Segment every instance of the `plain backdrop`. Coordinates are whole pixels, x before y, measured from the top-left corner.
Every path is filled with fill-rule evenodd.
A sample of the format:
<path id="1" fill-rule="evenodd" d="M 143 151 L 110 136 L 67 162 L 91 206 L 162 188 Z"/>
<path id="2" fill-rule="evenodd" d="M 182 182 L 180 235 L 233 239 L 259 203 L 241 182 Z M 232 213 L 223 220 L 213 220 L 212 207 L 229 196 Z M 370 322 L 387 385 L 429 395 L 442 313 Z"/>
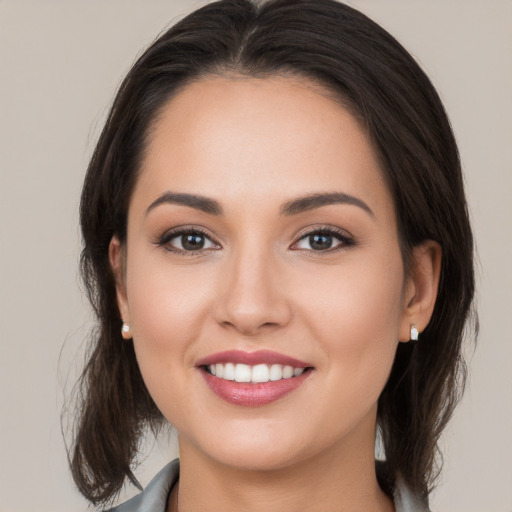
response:
<path id="1" fill-rule="evenodd" d="M 202 3 L 194 0 L 70 0 L 54 1 L 0 0 L 0 467 L 0 512 L 85 510 L 87 505 L 74 488 L 68 472 L 60 419 L 64 396 L 71 388 L 82 361 L 83 348 L 91 323 L 91 313 L 80 288 L 77 268 L 80 246 L 77 219 L 79 196 L 85 168 L 115 90 L 134 59 L 161 30 Z M 399 39 L 419 61 L 440 92 L 450 116 L 460 147 L 479 254 L 479 307 L 481 332 L 477 348 L 467 347 L 471 368 L 467 393 L 442 441 L 446 461 L 440 484 L 431 501 L 435 512 L 512 512 L 512 171 L 512 0 L 354 0 L 350 3 L 375 19 Z M 149 442 L 150 454 L 137 473 L 144 484 L 176 452 L 172 441 Z M 134 494 L 131 488 L 123 496 Z"/>

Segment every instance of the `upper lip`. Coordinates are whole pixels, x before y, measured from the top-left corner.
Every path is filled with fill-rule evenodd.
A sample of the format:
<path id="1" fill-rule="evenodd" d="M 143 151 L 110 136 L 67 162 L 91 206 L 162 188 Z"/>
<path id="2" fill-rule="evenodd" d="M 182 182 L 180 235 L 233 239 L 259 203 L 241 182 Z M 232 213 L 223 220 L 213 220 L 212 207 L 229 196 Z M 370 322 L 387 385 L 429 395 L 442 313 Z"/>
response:
<path id="1" fill-rule="evenodd" d="M 206 366 L 219 363 L 225 363 L 244 364 L 252 366 L 260 364 L 280 364 L 286 366 L 291 366 L 295 368 L 305 368 L 313 366 L 305 362 L 273 351 L 263 350 L 251 352 L 247 352 L 238 350 L 230 350 L 212 354 L 198 361 L 196 366 Z"/>

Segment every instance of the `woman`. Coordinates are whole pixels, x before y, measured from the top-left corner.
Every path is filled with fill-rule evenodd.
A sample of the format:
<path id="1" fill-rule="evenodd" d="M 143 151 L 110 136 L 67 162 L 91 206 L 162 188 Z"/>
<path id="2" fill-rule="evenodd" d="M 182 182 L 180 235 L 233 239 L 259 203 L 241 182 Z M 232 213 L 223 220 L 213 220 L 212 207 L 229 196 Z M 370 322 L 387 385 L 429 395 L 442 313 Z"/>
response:
<path id="1" fill-rule="evenodd" d="M 82 195 L 81 219 L 84 242 L 82 270 L 100 325 L 82 380 L 83 395 L 70 466 L 79 489 L 92 503 L 105 504 L 114 498 L 126 478 L 137 485 L 132 469 L 143 430 L 171 423 L 178 432 L 180 460 L 167 465 L 144 492 L 118 510 L 197 511 L 214 507 L 229 510 L 387 511 L 428 510 L 428 496 L 435 482 L 437 441 L 462 391 L 464 376 L 461 342 L 474 291 L 472 240 L 457 149 L 445 111 L 429 80 L 405 50 L 389 34 L 356 10 L 330 0 L 278 0 L 255 5 L 247 0 L 227 0 L 205 6 L 167 31 L 138 59 L 121 86 L 89 166 Z M 386 460 L 374 463 L 377 430 Z"/>

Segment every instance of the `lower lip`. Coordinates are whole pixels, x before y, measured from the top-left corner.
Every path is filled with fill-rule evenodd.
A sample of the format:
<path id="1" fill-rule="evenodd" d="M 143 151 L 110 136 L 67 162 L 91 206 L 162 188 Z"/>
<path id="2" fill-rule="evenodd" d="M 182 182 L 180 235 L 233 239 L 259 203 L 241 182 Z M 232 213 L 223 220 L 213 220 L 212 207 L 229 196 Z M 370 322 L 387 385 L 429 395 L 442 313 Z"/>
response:
<path id="1" fill-rule="evenodd" d="M 310 375 L 311 370 L 307 370 L 299 376 L 277 381 L 271 381 L 263 383 L 240 383 L 219 378 L 212 375 L 202 368 L 201 369 L 202 375 L 210 389 L 219 397 L 229 403 L 242 406 L 260 406 L 274 402 L 298 388 Z"/>

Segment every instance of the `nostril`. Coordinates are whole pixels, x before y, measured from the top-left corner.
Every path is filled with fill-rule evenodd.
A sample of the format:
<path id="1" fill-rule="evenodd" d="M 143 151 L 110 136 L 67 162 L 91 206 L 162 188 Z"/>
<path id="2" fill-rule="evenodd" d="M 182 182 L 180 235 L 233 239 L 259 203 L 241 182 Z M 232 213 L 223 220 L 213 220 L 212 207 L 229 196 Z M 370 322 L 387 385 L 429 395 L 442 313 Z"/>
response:
<path id="1" fill-rule="evenodd" d="M 279 328 L 280 324 L 276 322 L 267 322 L 259 323 L 258 321 L 254 321 L 247 317 L 232 321 L 225 321 L 219 322 L 220 326 L 226 329 L 232 329 L 237 331 L 246 336 L 254 336 L 259 334 L 263 332 Z"/>

